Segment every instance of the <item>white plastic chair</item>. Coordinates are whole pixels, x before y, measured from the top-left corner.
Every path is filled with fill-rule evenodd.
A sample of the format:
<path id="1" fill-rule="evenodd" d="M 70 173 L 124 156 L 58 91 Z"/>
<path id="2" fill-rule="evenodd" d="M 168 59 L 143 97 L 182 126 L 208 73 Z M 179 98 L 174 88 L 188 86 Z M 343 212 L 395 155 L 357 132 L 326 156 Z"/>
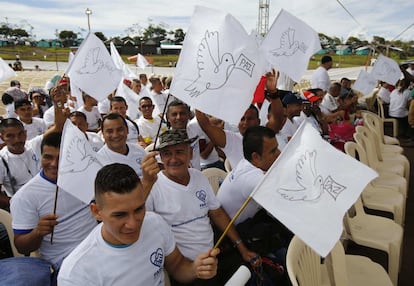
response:
<path id="1" fill-rule="evenodd" d="M 381 140 L 382 145 L 400 145 L 400 143 L 398 139 L 384 134 L 384 126 L 381 117 L 374 113 L 369 111 L 363 111 L 362 113 L 364 120 L 364 125 L 365 125 L 377 133 L 378 136 Z"/>
<path id="2" fill-rule="evenodd" d="M 374 262 L 370 259 L 366 257 L 357 255 L 345 255 L 343 244 L 338 241 L 326 259 L 326 262 L 329 276 L 331 281 L 334 281 L 333 285 L 345 284 L 346 281 L 348 283 L 345 285 L 360 286 L 374 285 L 379 286 L 391 286 L 393 285 L 388 274 L 380 264 Z"/>
<path id="3" fill-rule="evenodd" d="M 232 169 L 232 165 L 231 167 L 230 162 L 227 157 L 224 162 L 225 170 L 228 172 L 226 173 L 230 173 Z"/>
<path id="4" fill-rule="evenodd" d="M 403 234 L 403 228 L 392 220 L 387 218 L 371 215 L 365 213 L 361 199 L 358 198 L 353 207 L 346 213 L 344 223 L 347 232 L 351 240 L 360 245 L 384 251 L 388 256 L 388 273 L 394 286 L 398 286 L 398 275 L 400 267 L 401 253 Z M 353 216 L 352 211 L 356 214 Z"/>
<path id="5" fill-rule="evenodd" d="M 9 212 L 5 211 L 7 210 L 0 209 L 0 223 L 1 223 L 5 226 L 9 239 L 12 252 L 14 257 L 15 257 L 24 256 L 18 252 L 14 244 L 14 234 L 12 228 L 12 218 Z"/>
<path id="6" fill-rule="evenodd" d="M 393 214 L 394 221 L 400 225 L 403 225 L 404 221 L 405 213 L 405 200 L 403 195 L 399 192 L 398 188 L 389 186 L 375 186 L 370 182 L 363 191 L 361 195 L 364 206 L 370 209 L 378 210 L 388 212 Z M 358 160 L 362 163 L 367 164 L 367 161 L 365 151 L 357 143 L 353 142 L 347 142 L 344 146 L 345 152 L 352 157 Z"/>
<path id="7" fill-rule="evenodd" d="M 356 129 L 356 133 L 362 135 L 361 139 L 365 140 L 365 149 L 370 166 L 372 165 L 374 169 L 385 170 L 404 176 L 408 184 L 410 176 L 410 164 L 408 160 L 405 156 L 395 152 L 391 154 L 383 152 L 380 149 L 379 139 L 374 132 L 371 131 L 368 127 L 362 126 L 358 126 Z M 400 146 L 390 145 L 386 145 L 392 147 L 396 147 L 402 149 Z"/>
<path id="8" fill-rule="evenodd" d="M 377 178 L 370 182 L 375 186 L 389 186 L 398 188 L 399 191 L 404 197 L 405 200 L 407 196 L 408 186 L 406 179 L 400 175 L 399 175 L 389 172 L 383 170 L 377 169 L 372 165 L 371 165 L 369 161 L 366 165 L 374 169 L 378 172 L 379 176 L 378 178 Z M 358 145 L 362 147 L 365 152 L 366 155 L 367 153 L 366 147 L 367 149 L 366 143 L 363 139 L 361 134 L 355 133 L 354 132 L 354 137 L 355 141 Z"/>
<path id="9" fill-rule="evenodd" d="M 319 255 L 315 252 L 296 236 L 294 236 L 289 245 L 287 253 L 286 262 L 288 275 L 291 282 L 293 286 L 316 286 L 331 285 L 326 269 L 321 263 L 321 259 Z"/>
<path id="10" fill-rule="evenodd" d="M 379 98 L 377 98 L 378 114 L 381 117 L 383 124 L 387 123 L 391 123 L 393 128 L 393 137 L 397 137 L 398 135 L 398 121 L 394 118 L 385 118 L 383 103 L 383 101 Z"/>
<path id="11" fill-rule="evenodd" d="M 221 169 L 213 167 L 214 168 L 208 168 L 203 170 L 202 173 L 208 178 L 209 182 L 212 187 L 215 194 L 217 194 L 217 192 L 222 182 L 223 182 L 227 175 L 227 173 Z"/>

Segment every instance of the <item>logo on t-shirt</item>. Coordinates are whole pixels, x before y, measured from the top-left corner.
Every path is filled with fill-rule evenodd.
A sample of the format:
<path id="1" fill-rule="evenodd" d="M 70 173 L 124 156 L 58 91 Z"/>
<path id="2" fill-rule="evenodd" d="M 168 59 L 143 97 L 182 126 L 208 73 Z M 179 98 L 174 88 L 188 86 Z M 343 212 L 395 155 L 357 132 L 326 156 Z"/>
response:
<path id="1" fill-rule="evenodd" d="M 196 192 L 196 196 L 202 203 L 200 204 L 200 208 L 202 208 L 206 207 L 206 203 L 207 195 L 205 191 L 203 190 L 201 190 Z"/>
<path id="2" fill-rule="evenodd" d="M 159 248 L 150 254 L 150 262 L 155 266 L 158 268 L 154 273 L 153 275 L 154 279 L 158 277 L 161 273 L 163 268 L 162 266 L 163 266 L 164 257 L 163 252 L 161 248 Z"/>

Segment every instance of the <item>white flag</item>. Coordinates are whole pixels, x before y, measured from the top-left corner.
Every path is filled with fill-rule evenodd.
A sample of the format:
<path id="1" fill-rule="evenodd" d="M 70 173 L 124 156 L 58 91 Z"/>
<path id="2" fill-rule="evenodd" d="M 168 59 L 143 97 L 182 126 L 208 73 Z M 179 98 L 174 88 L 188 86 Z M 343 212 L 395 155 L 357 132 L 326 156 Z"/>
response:
<path id="1" fill-rule="evenodd" d="M 0 83 L 4 82 L 10 78 L 13 77 L 17 75 L 15 71 L 1 58 L 0 59 Z"/>
<path id="2" fill-rule="evenodd" d="M 267 61 L 277 70 L 282 72 L 295 81 L 299 82 L 307 69 L 310 57 L 320 50 L 321 48 L 319 37 L 316 31 L 304 22 L 282 9 L 276 18 L 262 43 L 261 48 L 262 52 L 265 56 Z"/>
<path id="3" fill-rule="evenodd" d="M 343 218 L 345 213 L 355 202 L 367 184 L 377 176 L 376 172 L 353 158 L 341 152 L 322 139 L 319 133 L 308 121 L 304 121 L 284 150 L 266 174 L 261 182 L 252 193 L 251 197 L 299 237 L 314 250 L 319 254 L 324 257 L 328 254 L 340 237 L 342 232 Z"/>
<path id="4" fill-rule="evenodd" d="M 392 85 L 395 85 L 397 82 L 401 77 L 401 71 L 397 62 L 392 59 L 380 54 L 376 61 L 375 62 L 374 66 L 371 72 L 372 77 L 373 77 L 378 80 L 380 80 Z"/>
<path id="5" fill-rule="evenodd" d="M 57 183 L 59 187 L 75 196 L 88 205 L 94 196 L 94 182 L 97 172 L 104 166 L 99 162 L 97 153 L 93 151 L 91 145 L 87 139 L 85 134 L 68 120 L 65 123 L 63 131 L 60 152 L 58 174 L 58 179 Z"/>
<path id="6" fill-rule="evenodd" d="M 129 68 L 124 62 L 112 41 L 111 43 L 110 41 L 110 46 L 111 56 L 113 61 L 115 65 L 118 69 L 122 70 L 123 77 L 129 79 L 137 78 L 137 77 Z"/>
<path id="7" fill-rule="evenodd" d="M 144 68 L 151 65 L 149 63 L 144 56 L 139 53 L 138 52 L 137 58 L 136 65 L 141 68 L 144 69 L 146 69 Z"/>
<path id="8" fill-rule="evenodd" d="M 362 94 L 367 95 L 371 93 L 376 86 L 377 84 L 377 80 L 369 73 L 363 70 L 361 70 L 359 75 L 357 79 L 352 87 L 354 89 L 361 92 Z"/>
<path id="9" fill-rule="evenodd" d="M 254 92 L 260 78 L 263 73 L 261 57 L 258 52 L 255 38 L 249 36 L 240 23 L 232 16 L 219 11 L 203 7 L 196 6 L 189 29 L 186 35 L 174 75 L 170 93 L 193 107 L 230 123 L 237 124 L 245 111 L 252 101 Z"/>
<path id="10" fill-rule="evenodd" d="M 68 74 L 72 82 L 78 87 L 89 95 L 93 97 L 98 101 L 104 100 L 109 94 L 115 90 L 122 76 L 122 71 L 116 67 L 109 53 L 101 40 L 93 33 L 90 32 L 77 51 L 68 69 Z"/>
<path id="11" fill-rule="evenodd" d="M 127 113 L 128 117 L 134 121 L 137 117 L 138 113 L 139 101 L 141 97 L 137 94 L 134 91 L 124 84 L 123 79 L 119 84 L 116 92 L 116 96 L 119 96 L 124 98 L 128 106 Z"/>

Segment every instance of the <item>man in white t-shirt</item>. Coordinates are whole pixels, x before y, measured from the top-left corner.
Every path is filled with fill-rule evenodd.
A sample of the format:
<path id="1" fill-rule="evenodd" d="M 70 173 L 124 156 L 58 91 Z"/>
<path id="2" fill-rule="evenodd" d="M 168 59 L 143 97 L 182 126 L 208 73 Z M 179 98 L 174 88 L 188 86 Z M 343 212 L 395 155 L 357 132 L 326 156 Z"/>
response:
<path id="1" fill-rule="evenodd" d="M 217 265 L 217 250 L 200 254 L 195 258 L 194 262 L 183 256 L 176 246 L 174 237 L 169 227 L 160 216 L 145 209 L 145 198 L 142 185 L 136 173 L 127 165 L 115 163 L 104 167 L 98 172 L 95 181 L 95 201 L 91 205 L 91 211 L 97 220 L 102 221 L 78 247 L 64 260 L 58 276 L 58 285 L 62 286 L 75 285 L 165 285 L 164 268 L 174 279 L 184 282 L 190 282 L 197 278 L 208 279 L 216 275 Z"/>
<path id="2" fill-rule="evenodd" d="M 56 203 L 56 213 L 53 213 L 57 189 L 57 181 L 61 134 L 60 132 L 54 132 L 45 135 L 42 141 L 42 157 L 41 162 L 42 170 L 14 195 L 11 201 L 11 205 L 12 225 L 14 233 L 14 243 L 17 249 L 20 253 L 27 254 L 34 251 L 39 250 L 41 257 L 51 263 L 55 270 L 59 269 L 61 262 L 89 233 L 96 226 L 96 221 L 90 213 L 87 205 L 64 190 L 60 190 Z M 53 231 L 53 241 L 51 239 Z"/>
<path id="3" fill-rule="evenodd" d="M 143 175 L 142 170 L 141 163 L 147 152 L 140 146 L 138 144 L 128 143 L 127 140 L 129 130 L 126 119 L 121 115 L 117 113 L 111 113 L 104 117 L 102 124 L 102 133 L 106 144 L 100 149 L 98 153 L 100 156 L 101 162 L 105 165 L 113 163 L 121 163 L 126 164 L 133 168 L 140 177 Z"/>
<path id="4" fill-rule="evenodd" d="M 154 115 L 157 116 L 161 116 L 164 110 L 167 103 L 167 99 L 168 95 L 163 92 L 163 89 L 162 84 L 160 78 L 156 77 L 152 77 L 154 78 L 150 78 L 151 85 L 151 89 L 149 97 L 151 98 L 153 103 L 155 104 Z"/>
<path id="5" fill-rule="evenodd" d="M 144 148 L 150 144 L 155 142 L 157 134 L 161 124 L 160 134 L 166 131 L 167 127 L 165 123 L 161 123 L 161 118 L 158 116 L 153 117 L 154 105 L 150 97 L 142 97 L 139 101 L 139 109 L 142 114 L 140 118 L 135 121 L 139 128 L 142 140 L 139 139 L 139 144 Z"/>
<path id="6" fill-rule="evenodd" d="M 129 143 L 138 144 L 140 134 L 139 133 L 139 129 L 137 124 L 131 119 L 127 116 L 127 112 L 128 106 L 125 99 L 124 98 L 119 96 L 116 96 L 111 99 L 110 104 L 110 113 L 118 113 L 124 118 L 128 128 L 128 135 L 127 140 Z"/>
<path id="7" fill-rule="evenodd" d="M 299 125 L 294 121 L 294 117 L 299 117 L 303 107 L 303 100 L 299 94 L 291 92 L 287 93 L 282 100 L 285 110 L 286 120 L 282 128 L 279 133 L 283 137 L 289 141 L 296 131 L 298 129 Z"/>
<path id="8" fill-rule="evenodd" d="M 100 128 L 100 125 L 102 120 L 101 115 L 98 109 L 97 104 L 97 100 L 89 95 L 82 91 L 82 98 L 85 104 L 77 110 L 83 113 L 84 113 L 87 119 L 88 127 L 88 131 L 94 132 L 98 132 Z"/>
<path id="9" fill-rule="evenodd" d="M 246 200 L 251 194 L 251 193 L 262 179 L 267 171 L 280 154 L 278 147 L 278 143 L 275 137 L 275 133 L 269 128 L 261 126 L 254 126 L 247 129 L 243 138 L 243 145 L 244 157 L 224 180 L 218 191 L 217 197 L 225 211 L 232 217 L 233 217 Z M 235 225 L 249 218 L 252 218 L 261 207 L 255 201 L 251 200 L 247 206 L 236 220 Z"/>
<path id="10" fill-rule="evenodd" d="M 330 82 L 330 78 L 327 71 L 332 68 L 333 63 L 332 58 L 332 57 L 326 55 L 322 57 L 321 61 L 321 65 L 313 72 L 311 80 L 311 84 L 312 88 L 321 88 L 324 92 L 328 92 L 331 83 Z"/>
<path id="11" fill-rule="evenodd" d="M 185 257 L 194 259 L 198 253 L 207 251 L 213 247 L 213 232 L 210 219 L 221 232 L 225 229 L 231 219 L 221 207 L 206 177 L 199 171 L 188 166 L 192 154 L 190 144 L 195 138 L 189 139 L 185 129 L 175 129 L 164 132 L 160 137 L 160 143 L 158 147 L 164 170 L 158 173 L 158 177 L 146 201 L 147 210 L 153 211 L 161 215 L 170 226 L 177 242 L 178 247 Z M 256 254 L 248 250 L 232 225 L 227 235 L 237 248 L 244 260 L 248 262 L 256 258 Z M 212 281 L 209 285 L 216 285 Z"/>
<path id="12" fill-rule="evenodd" d="M 46 126 L 44 122 L 41 118 L 33 117 L 33 108 L 32 104 L 29 100 L 25 99 L 20 99 L 14 102 L 15 109 L 15 113 L 19 116 L 16 117 L 22 122 L 27 134 L 27 141 L 39 135 L 42 135 L 46 130 Z"/>

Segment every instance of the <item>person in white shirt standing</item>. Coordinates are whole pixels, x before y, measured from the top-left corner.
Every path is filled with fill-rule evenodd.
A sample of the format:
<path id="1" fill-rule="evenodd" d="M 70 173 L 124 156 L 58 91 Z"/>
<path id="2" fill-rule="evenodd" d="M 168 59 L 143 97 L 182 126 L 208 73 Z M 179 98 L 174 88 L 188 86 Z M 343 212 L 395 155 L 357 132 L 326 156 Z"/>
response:
<path id="1" fill-rule="evenodd" d="M 331 82 L 330 83 L 330 78 L 327 71 L 332 68 L 333 63 L 332 58 L 332 57 L 326 55 L 322 57 L 321 61 L 321 65 L 313 72 L 311 80 L 311 84 L 312 88 L 320 88 L 324 91 L 327 92 L 329 89 Z"/>
<path id="2" fill-rule="evenodd" d="M 20 99 L 14 102 L 15 109 L 15 113 L 18 115 L 18 119 L 22 122 L 25 129 L 27 133 L 27 141 L 39 135 L 43 134 L 46 130 L 46 126 L 43 120 L 40 118 L 33 117 L 33 108 L 32 104 L 29 100 L 25 99 Z"/>

